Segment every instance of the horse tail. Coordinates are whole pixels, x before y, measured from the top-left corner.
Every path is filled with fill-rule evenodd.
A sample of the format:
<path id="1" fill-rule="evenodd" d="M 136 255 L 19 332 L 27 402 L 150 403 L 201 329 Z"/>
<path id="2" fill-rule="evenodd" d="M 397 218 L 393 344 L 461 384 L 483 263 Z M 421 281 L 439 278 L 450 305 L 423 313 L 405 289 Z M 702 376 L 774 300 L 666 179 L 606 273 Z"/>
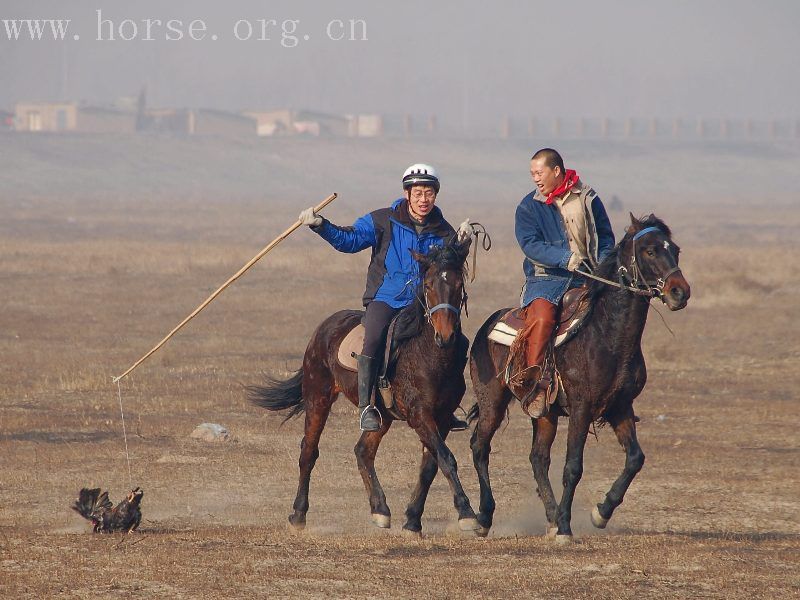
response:
<path id="1" fill-rule="evenodd" d="M 302 386 L 303 372 L 302 368 L 285 381 L 266 376 L 266 384 L 262 386 L 246 386 L 249 401 L 253 404 L 274 412 L 287 411 L 283 423 L 305 411 L 305 402 L 302 396 Z"/>
<path id="2" fill-rule="evenodd" d="M 475 382 L 475 377 L 481 382 L 489 382 L 497 376 L 489 353 L 488 338 L 489 333 L 501 316 L 511 309 L 505 308 L 496 311 L 482 324 L 474 338 L 470 350 L 470 357 L 471 375 L 473 379 L 473 387 L 477 388 L 483 385 Z M 467 421 L 470 425 L 480 417 L 479 405 L 477 401 L 469 410 L 467 414 Z"/>

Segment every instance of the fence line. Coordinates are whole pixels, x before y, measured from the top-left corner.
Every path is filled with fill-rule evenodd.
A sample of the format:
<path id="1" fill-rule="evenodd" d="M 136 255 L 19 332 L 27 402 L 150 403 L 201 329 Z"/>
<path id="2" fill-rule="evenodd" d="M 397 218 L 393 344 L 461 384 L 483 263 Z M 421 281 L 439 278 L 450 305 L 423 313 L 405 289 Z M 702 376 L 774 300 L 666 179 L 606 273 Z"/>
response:
<path id="1" fill-rule="evenodd" d="M 723 139 L 767 139 L 771 140 L 788 139 L 800 139 L 800 119 L 785 118 L 781 119 L 768 119 L 709 117 L 680 118 L 636 117 L 621 118 L 599 117 L 593 118 L 579 117 L 575 118 L 555 117 L 546 118 L 536 117 L 517 117 L 506 115 L 501 119 L 497 132 L 501 139 L 543 137 L 584 139 L 603 138 Z"/>

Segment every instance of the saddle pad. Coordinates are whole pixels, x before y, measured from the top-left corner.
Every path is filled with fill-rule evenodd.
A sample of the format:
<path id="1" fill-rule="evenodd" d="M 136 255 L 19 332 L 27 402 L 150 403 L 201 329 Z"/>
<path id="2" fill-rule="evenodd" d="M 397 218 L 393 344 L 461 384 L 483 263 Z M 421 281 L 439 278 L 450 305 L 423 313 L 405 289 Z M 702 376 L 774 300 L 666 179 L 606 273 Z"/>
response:
<path id="1" fill-rule="evenodd" d="M 337 362 L 344 368 L 353 372 L 357 372 L 357 359 L 351 353 L 359 354 L 363 347 L 363 342 L 365 331 L 363 324 L 358 324 L 347 334 L 341 343 L 337 355 Z M 393 410 L 394 402 L 393 393 L 389 382 L 384 380 L 379 383 L 376 388 L 384 407 L 392 414 L 393 418 L 400 420 L 405 420 L 400 414 Z"/>
<path id="2" fill-rule="evenodd" d="M 502 321 L 498 321 L 489 334 L 487 338 L 504 346 L 511 346 L 519 331 Z"/>
<path id="3" fill-rule="evenodd" d="M 358 354 L 362 351 L 365 329 L 362 324 L 358 324 L 348 333 L 339 346 L 337 357 L 338 362 L 343 368 L 357 373 L 357 363 L 356 358 L 352 356 L 352 352 Z"/>

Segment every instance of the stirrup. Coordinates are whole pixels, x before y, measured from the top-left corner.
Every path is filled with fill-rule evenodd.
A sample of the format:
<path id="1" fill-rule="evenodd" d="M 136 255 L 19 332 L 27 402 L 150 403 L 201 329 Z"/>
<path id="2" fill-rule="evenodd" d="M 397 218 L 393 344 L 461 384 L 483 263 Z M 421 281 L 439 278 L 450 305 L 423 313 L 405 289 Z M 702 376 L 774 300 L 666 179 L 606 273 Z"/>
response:
<path id="1" fill-rule="evenodd" d="M 362 410 L 359 421 L 360 431 L 380 431 L 383 426 L 383 420 L 381 412 L 375 406 L 369 405 Z M 378 418 L 380 423 L 378 429 L 370 429 L 368 430 L 364 428 L 364 421 L 365 415 L 369 414 L 368 411 L 374 411 L 378 414 Z"/>
<path id="2" fill-rule="evenodd" d="M 557 391 L 553 388 L 555 382 L 550 373 L 545 373 L 535 385 L 531 391 L 520 401 L 521 408 L 530 418 L 540 418 L 547 414 L 554 399 L 553 394 Z M 541 396 L 542 404 L 541 413 L 530 414 L 529 409 Z"/>
<path id="3" fill-rule="evenodd" d="M 538 382 L 532 391 L 520 401 L 520 405 L 524 413 L 533 419 L 539 418 L 547 414 L 548 410 L 547 393 L 547 388 L 540 388 Z M 541 404 L 543 405 L 540 410 L 532 414 L 529 410 L 539 399 L 541 395 Z"/>

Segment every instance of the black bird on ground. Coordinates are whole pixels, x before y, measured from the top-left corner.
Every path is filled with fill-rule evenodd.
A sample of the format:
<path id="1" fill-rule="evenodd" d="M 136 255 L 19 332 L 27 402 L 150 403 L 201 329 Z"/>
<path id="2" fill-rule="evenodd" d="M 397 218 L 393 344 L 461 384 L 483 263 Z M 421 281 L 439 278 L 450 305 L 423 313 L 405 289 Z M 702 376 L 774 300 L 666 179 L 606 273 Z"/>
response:
<path id="1" fill-rule="evenodd" d="M 93 532 L 108 533 L 118 531 L 130 533 L 138 528 L 142 518 L 140 506 L 144 491 L 137 487 L 130 492 L 125 499 L 115 506 L 109 500 L 107 491 L 101 493 L 101 488 L 90 489 L 86 488 L 81 489 L 79 497 L 71 508 L 93 523 Z"/>

